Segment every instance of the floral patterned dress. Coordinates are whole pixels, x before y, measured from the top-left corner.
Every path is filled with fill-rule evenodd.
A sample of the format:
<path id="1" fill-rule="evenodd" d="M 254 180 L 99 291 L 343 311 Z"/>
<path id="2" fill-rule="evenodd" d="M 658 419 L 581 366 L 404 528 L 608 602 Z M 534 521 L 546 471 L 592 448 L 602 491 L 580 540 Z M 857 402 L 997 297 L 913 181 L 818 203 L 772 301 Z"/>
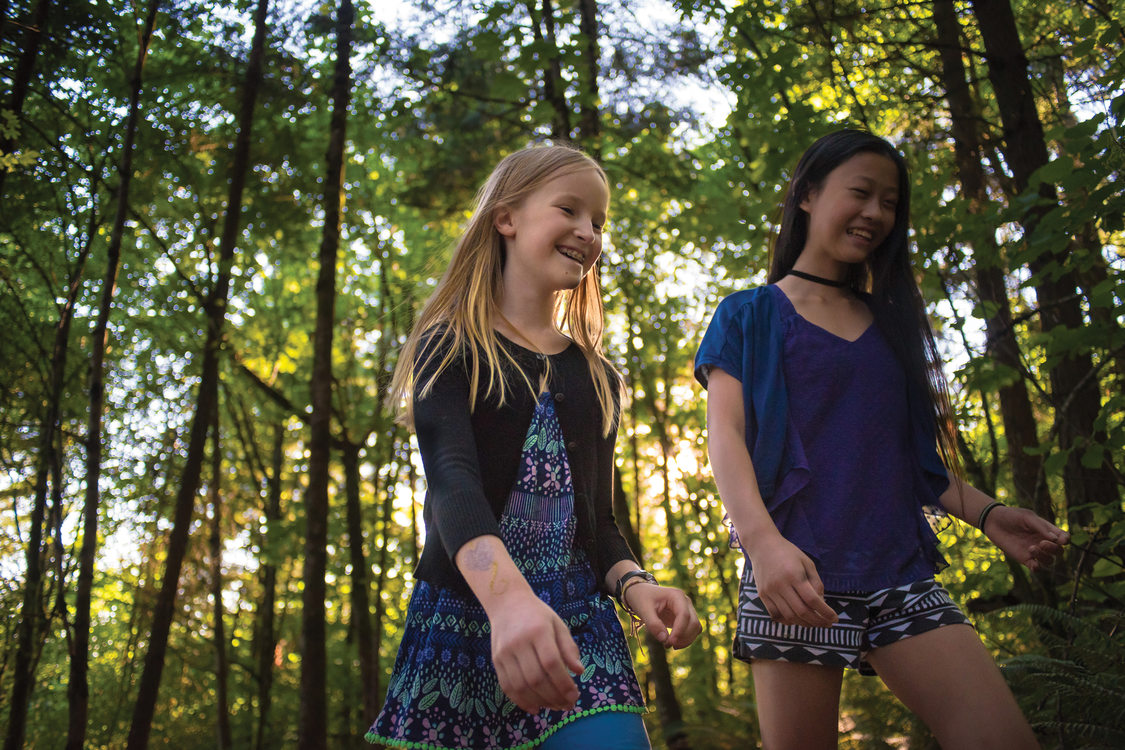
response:
<path id="1" fill-rule="evenodd" d="M 489 621 L 475 597 L 419 580 L 410 599 L 404 632 L 383 709 L 366 736 L 367 741 L 398 748 L 508 750 L 536 747 L 558 728 L 585 715 L 606 711 L 645 712 L 644 702 L 632 668 L 629 650 L 612 601 L 600 592 L 595 572 L 583 550 L 573 544 L 575 527 L 573 486 L 561 431 L 550 394 L 541 394 L 522 449 L 521 470 L 500 520 L 501 536 L 510 555 L 533 589 L 566 623 L 578 646 L 584 671 L 576 677 L 580 698 L 570 711 L 544 709 L 534 714 L 525 713 L 502 693 L 491 659 Z"/>

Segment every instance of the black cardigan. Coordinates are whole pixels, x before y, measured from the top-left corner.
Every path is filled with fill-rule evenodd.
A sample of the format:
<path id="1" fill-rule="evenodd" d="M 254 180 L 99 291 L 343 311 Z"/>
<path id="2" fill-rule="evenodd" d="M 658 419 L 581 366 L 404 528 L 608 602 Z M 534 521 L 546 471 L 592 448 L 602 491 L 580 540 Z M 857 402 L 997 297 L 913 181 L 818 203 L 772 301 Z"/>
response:
<path id="1" fill-rule="evenodd" d="M 414 424 L 428 486 L 423 511 L 427 538 L 414 574 L 417 579 L 470 592 L 468 585 L 452 561 L 463 544 L 482 534 L 501 535 L 498 522 L 517 477 L 519 461 L 536 402 L 522 378 L 505 359 L 506 404 L 499 408 L 495 393 L 484 399 L 488 372 L 482 365 L 476 408 L 470 412 L 467 361 L 458 358 L 440 375 L 429 394 L 414 401 Z M 585 356 L 574 342 L 565 351 L 551 356 L 548 388 L 553 397 L 568 456 L 575 494 L 576 544 L 584 546 L 603 589 L 607 570 L 623 559 L 635 560 L 612 515 L 614 456 L 617 425 L 603 438 L 601 412 Z M 546 362 L 539 355 L 497 334 L 498 342 L 512 354 L 532 383 L 538 383 Z M 415 377 L 416 391 L 425 383 L 441 358 L 439 354 Z"/>

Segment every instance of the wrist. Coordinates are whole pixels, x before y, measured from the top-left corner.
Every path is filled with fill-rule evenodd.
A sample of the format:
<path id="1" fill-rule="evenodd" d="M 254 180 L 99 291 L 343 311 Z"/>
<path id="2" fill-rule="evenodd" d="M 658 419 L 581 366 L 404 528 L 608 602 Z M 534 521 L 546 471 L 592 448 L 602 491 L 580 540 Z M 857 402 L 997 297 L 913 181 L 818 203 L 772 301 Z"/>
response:
<path id="1" fill-rule="evenodd" d="M 515 585 L 498 592 L 486 592 L 484 596 L 476 596 L 490 622 L 516 612 L 524 611 L 528 605 L 543 602 L 524 580 L 521 585 Z"/>
<path id="2" fill-rule="evenodd" d="M 636 582 L 643 582 L 658 585 L 654 576 L 648 571 L 641 569 L 633 569 L 626 572 L 619 577 L 614 587 L 614 597 L 618 599 L 624 606 L 624 601 L 623 597 L 627 587 Z"/>
<path id="3" fill-rule="evenodd" d="M 990 515 L 998 508 L 1005 507 L 1001 502 L 995 500 L 988 503 L 981 511 L 978 518 L 976 526 L 981 532 L 985 532 L 985 524 Z"/>
<path id="4" fill-rule="evenodd" d="M 739 532 L 739 542 L 746 555 L 752 559 L 758 551 L 771 546 L 784 539 L 783 535 L 772 524 L 767 527 L 761 527 L 752 530 L 747 536 Z"/>

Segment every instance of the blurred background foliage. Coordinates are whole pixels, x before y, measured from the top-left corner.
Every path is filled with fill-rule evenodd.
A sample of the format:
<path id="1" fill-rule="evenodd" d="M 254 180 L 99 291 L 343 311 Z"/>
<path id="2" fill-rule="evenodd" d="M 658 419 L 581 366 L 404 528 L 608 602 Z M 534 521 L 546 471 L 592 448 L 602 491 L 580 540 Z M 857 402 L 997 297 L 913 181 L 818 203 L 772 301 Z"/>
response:
<path id="1" fill-rule="evenodd" d="M 361 747 L 393 662 L 418 551 L 424 478 L 410 439 L 383 399 L 399 346 L 445 263 L 476 187 L 502 155 L 533 142 L 570 140 L 601 160 L 613 184 L 611 214 L 601 270 L 608 313 L 606 350 L 628 384 L 617 454 L 622 519 L 650 570 L 691 593 L 706 627 L 693 648 L 668 654 L 637 643 L 634 659 L 653 708 L 646 718 L 656 748 L 744 748 L 758 741 L 748 666 L 730 658 L 740 558 L 731 548 L 705 454 L 705 398 L 692 376 L 692 356 L 711 309 L 724 294 L 764 281 L 769 239 L 787 173 L 812 139 L 841 126 L 866 127 L 899 145 L 911 165 L 916 266 L 948 364 L 968 479 L 1005 502 L 1033 507 L 1069 528 L 1075 543 L 1056 569 L 1031 577 L 959 522 L 940 533 L 951 565 L 941 576 L 999 660 L 1046 748 L 1125 746 L 1123 391 L 1125 32 L 1118 0 L 927 0 L 923 2 L 608 0 L 289 2 L 14 0 L 0 10 L 0 708 L 7 748 Z M 848 675 L 841 711 L 841 747 L 930 748 L 929 733 L 874 680 Z M 317 448 L 329 452 L 321 630 L 310 630 L 306 604 Z M 330 393 L 328 442 L 310 429 L 318 386 Z M 310 637 L 323 646 L 323 670 L 301 679 Z M 326 703 L 323 728 L 303 723 L 318 694 Z M 335 272 L 327 288 L 316 284 L 325 262 Z M 314 343 L 331 332 L 327 361 Z M 318 327 L 318 304 L 335 313 Z"/>

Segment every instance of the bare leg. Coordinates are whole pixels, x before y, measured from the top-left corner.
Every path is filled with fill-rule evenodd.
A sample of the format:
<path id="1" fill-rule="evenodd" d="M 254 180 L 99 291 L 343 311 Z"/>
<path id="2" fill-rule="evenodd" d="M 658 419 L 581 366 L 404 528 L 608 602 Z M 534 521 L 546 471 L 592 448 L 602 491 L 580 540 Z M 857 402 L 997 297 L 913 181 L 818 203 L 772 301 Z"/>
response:
<path id="1" fill-rule="evenodd" d="M 756 659 L 751 664 L 763 744 L 763 750 L 834 750 L 838 744 L 838 725 L 839 703 L 843 669 L 817 665 Z"/>
<path id="2" fill-rule="evenodd" d="M 890 690 L 926 723 L 944 750 L 1020 750 L 1039 748 L 1038 742 L 991 656 L 981 643 L 975 631 L 969 625 L 950 625 L 911 637 L 871 652 L 868 659 Z"/>

